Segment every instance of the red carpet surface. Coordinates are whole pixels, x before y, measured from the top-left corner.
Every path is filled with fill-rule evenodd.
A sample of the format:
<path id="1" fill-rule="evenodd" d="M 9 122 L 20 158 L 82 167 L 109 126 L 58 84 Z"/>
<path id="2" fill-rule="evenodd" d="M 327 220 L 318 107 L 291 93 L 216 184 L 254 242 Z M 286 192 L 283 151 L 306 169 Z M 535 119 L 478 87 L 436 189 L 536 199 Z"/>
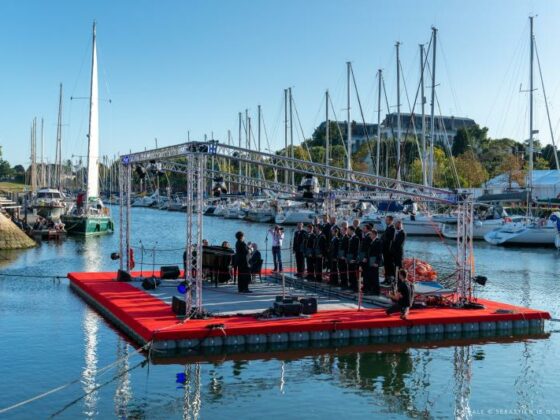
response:
<path id="1" fill-rule="evenodd" d="M 147 342 L 153 340 L 172 340 L 222 336 L 246 335 L 369 328 L 377 328 L 422 325 L 517 320 L 550 319 L 550 313 L 481 299 L 477 300 L 484 305 L 486 309 L 470 310 L 443 308 L 431 308 L 411 310 L 408 320 L 401 320 L 398 315 L 387 316 L 383 309 L 341 310 L 324 310 L 305 318 L 281 319 L 258 319 L 253 316 L 214 317 L 206 320 L 189 320 L 183 323 L 175 317 L 170 306 L 161 300 L 125 282 L 115 282 L 116 272 L 85 273 L 69 273 L 68 277 L 73 285 L 78 288 Z M 223 329 L 211 329 L 218 324 L 223 324 Z"/>

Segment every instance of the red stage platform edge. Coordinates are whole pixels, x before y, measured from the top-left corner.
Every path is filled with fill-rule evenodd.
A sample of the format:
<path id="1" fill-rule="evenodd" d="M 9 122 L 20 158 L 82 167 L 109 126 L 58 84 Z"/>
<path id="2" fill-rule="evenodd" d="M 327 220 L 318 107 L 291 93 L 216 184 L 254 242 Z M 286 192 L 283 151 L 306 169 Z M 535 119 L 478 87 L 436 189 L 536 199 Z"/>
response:
<path id="1" fill-rule="evenodd" d="M 286 319 L 258 319 L 252 316 L 213 317 L 207 320 L 193 320 L 183 323 L 173 315 L 170 305 L 127 283 L 115 281 L 116 272 L 101 272 L 87 273 L 81 272 L 67 274 L 72 286 L 93 303 L 98 309 L 116 319 L 131 337 L 142 344 L 151 341 L 197 339 L 209 337 L 236 336 L 298 332 L 306 332 L 397 327 L 409 327 L 419 325 L 454 324 L 526 320 L 540 320 L 551 319 L 548 312 L 479 299 L 486 309 L 478 310 L 464 310 L 445 308 L 430 308 L 410 311 L 409 320 L 403 321 L 397 315 L 387 316 L 383 309 L 343 310 L 320 311 L 308 318 Z M 211 329 L 218 324 L 223 324 L 223 329 Z M 495 313 L 503 309 L 508 313 Z"/>

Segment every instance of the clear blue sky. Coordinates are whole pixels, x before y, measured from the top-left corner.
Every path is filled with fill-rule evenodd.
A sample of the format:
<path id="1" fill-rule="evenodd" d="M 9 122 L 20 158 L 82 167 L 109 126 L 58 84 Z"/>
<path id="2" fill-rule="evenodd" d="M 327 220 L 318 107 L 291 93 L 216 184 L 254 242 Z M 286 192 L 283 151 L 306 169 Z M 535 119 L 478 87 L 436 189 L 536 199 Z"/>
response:
<path id="1" fill-rule="evenodd" d="M 367 119 L 374 122 L 376 69 L 383 67 L 392 107 L 395 103 L 394 42 L 402 41 L 402 64 L 411 101 L 418 81 L 418 43 L 428 42 L 432 24 L 439 28 L 438 95 L 443 113 L 471 117 L 490 128 L 492 137 L 527 138 L 527 95 L 519 92 L 520 83 L 527 88 L 528 68 L 528 15 L 539 14 L 535 21 L 536 36 L 555 129 L 560 121 L 560 81 L 558 43 L 560 36 L 560 1 L 339 1 L 317 0 L 247 1 L 224 0 L 186 1 L 47 1 L 3 0 L 0 5 L 0 140 L 5 156 L 12 164 L 29 162 L 29 129 L 33 116 L 44 117 L 46 155 L 53 160 L 59 82 L 64 83 L 64 125 L 63 154 L 67 157 L 86 153 L 87 101 L 70 100 L 70 96 L 86 96 L 88 89 L 91 21 L 97 20 L 101 96 L 112 101 L 101 105 L 101 154 L 110 155 L 152 147 L 156 136 L 161 146 L 182 142 L 190 129 L 191 139 L 203 138 L 204 133 L 225 140 L 228 128 L 237 134 L 237 112 L 247 108 L 256 117 L 257 104 L 261 104 L 273 149 L 283 145 L 281 104 L 284 88 L 292 86 L 295 100 L 307 138 L 324 116 L 322 102 L 325 88 L 330 88 L 340 120 L 345 106 L 345 61 L 352 60 Z M 550 143 L 540 88 L 538 89 L 536 117 L 542 143 Z M 361 121 L 355 105 L 353 119 Z"/>

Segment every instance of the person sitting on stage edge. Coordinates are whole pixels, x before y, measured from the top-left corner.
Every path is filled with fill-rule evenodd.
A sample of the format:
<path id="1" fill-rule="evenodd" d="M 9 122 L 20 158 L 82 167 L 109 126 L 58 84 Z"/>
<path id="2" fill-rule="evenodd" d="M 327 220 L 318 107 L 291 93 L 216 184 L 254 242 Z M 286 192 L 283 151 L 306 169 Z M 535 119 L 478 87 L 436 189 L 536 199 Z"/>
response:
<path id="1" fill-rule="evenodd" d="M 389 315 L 396 312 L 400 312 L 401 319 L 407 319 L 409 311 L 414 299 L 414 289 L 412 284 L 408 281 L 407 277 L 408 275 L 406 270 L 400 269 L 398 273 L 397 289 L 395 293 L 392 293 L 388 296 L 395 302 L 392 306 L 386 310 L 386 314 Z"/>

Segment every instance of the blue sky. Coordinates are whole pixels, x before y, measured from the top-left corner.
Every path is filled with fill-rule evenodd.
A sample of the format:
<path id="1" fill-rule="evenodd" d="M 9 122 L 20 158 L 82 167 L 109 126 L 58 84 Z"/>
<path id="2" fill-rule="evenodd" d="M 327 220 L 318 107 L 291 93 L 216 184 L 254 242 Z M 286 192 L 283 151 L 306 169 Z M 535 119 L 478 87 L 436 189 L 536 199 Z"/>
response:
<path id="1" fill-rule="evenodd" d="M 325 115 L 322 103 L 325 89 L 330 89 L 338 117 L 343 119 L 345 104 L 345 61 L 352 61 L 367 119 L 374 122 L 376 70 L 383 67 L 391 106 L 395 106 L 395 41 L 402 41 L 401 60 L 411 102 L 418 82 L 418 43 L 428 42 L 432 24 L 439 28 L 438 96 L 443 114 L 468 116 L 489 127 L 492 137 L 527 138 L 527 95 L 519 92 L 520 84 L 527 88 L 528 68 L 528 16 L 536 13 L 535 30 L 554 127 L 560 122 L 560 58 L 555 41 L 560 39 L 560 1 L 333 1 L 325 0 L 241 1 L 229 0 L 183 1 L 41 1 L 3 0 L 0 6 L 0 140 L 5 156 L 12 164 L 29 162 L 29 130 L 33 116 L 45 119 L 45 155 L 53 161 L 59 82 L 64 84 L 63 154 L 67 158 L 86 154 L 87 101 L 70 99 L 88 94 L 91 21 L 98 20 L 100 95 L 113 101 L 101 103 L 101 154 L 110 155 L 152 147 L 157 136 L 160 146 L 184 142 L 188 130 L 192 139 L 201 139 L 206 134 L 225 141 L 228 128 L 237 136 L 237 113 L 247 108 L 256 120 L 257 104 L 261 104 L 272 149 L 283 145 L 282 106 L 283 89 L 291 86 L 306 138 Z M 541 87 L 536 93 L 536 123 L 542 143 L 550 143 Z M 355 99 L 352 119 L 360 120 Z M 409 109 L 403 93 L 404 110 Z"/>

